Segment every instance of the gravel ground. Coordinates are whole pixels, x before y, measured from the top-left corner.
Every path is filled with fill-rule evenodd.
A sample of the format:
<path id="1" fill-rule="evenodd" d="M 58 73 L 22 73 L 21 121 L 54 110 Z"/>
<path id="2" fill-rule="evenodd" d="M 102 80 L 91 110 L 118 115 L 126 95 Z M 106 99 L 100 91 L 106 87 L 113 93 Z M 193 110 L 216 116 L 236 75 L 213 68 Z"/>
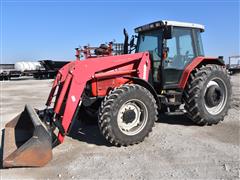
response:
<path id="1" fill-rule="evenodd" d="M 240 105 L 240 74 L 231 77 L 233 85 L 233 95 L 231 108 L 228 115 L 222 123 L 212 126 L 200 127 L 195 125 L 188 119 L 184 115 L 180 116 L 161 116 L 160 121 L 156 123 L 152 133 L 140 144 L 128 147 L 113 147 L 104 140 L 99 131 L 97 125 L 86 125 L 80 126 L 76 123 L 70 137 L 66 137 L 64 143 L 53 149 L 53 158 L 51 162 L 44 167 L 38 168 L 23 168 L 1 169 L 0 174 L 2 179 L 104 179 L 157 179 L 161 178 L 166 179 L 240 179 L 240 121 L 239 117 Z M 24 104 L 28 103 L 37 108 L 43 108 L 51 87 L 52 80 L 35 80 L 28 79 L 5 82 L 1 82 L 1 104 L 0 108 L 1 126 L 1 130 L 5 123 L 11 119 L 17 114 L 23 110 Z"/>

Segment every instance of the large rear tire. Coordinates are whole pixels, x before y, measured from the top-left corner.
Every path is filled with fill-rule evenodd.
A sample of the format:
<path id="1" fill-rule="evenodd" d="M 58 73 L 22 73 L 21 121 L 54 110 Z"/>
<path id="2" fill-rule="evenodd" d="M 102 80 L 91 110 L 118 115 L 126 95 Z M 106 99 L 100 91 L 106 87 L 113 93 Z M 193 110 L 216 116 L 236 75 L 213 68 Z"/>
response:
<path id="1" fill-rule="evenodd" d="M 204 65 L 199 68 L 195 69 L 190 76 L 184 92 L 183 98 L 185 103 L 185 108 L 190 118 L 196 123 L 200 125 L 209 125 L 216 124 L 224 119 L 227 114 L 228 110 L 230 106 L 230 100 L 232 92 L 231 87 L 230 79 L 227 71 L 225 67 L 218 65 L 212 64 Z"/>
<path id="2" fill-rule="evenodd" d="M 151 131 L 155 121 L 157 120 L 157 107 L 156 102 L 152 94 L 145 88 L 139 85 L 133 84 L 128 84 L 117 88 L 110 92 L 105 98 L 102 102 L 100 109 L 99 118 L 99 126 L 100 130 L 107 141 L 114 145 L 119 146 L 126 146 L 136 144 L 143 141 L 144 139 Z"/>

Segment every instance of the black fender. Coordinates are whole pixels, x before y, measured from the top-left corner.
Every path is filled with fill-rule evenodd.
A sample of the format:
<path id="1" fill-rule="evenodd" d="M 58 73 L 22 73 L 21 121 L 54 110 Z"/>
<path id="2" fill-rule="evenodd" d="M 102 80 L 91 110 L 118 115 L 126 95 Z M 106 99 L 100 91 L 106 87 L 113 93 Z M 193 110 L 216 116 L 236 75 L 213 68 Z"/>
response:
<path id="1" fill-rule="evenodd" d="M 159 99 L 157 93 L 152 85 L 148 82 L 142 79 L 136 77 L 132 77 L 126 76 L 127 77 L 123 77 L 130 80 L 134 82 L 134 83 L 144 87 L 150 91 L 154 97 L 155 98 L 159 111 L 161 108 L 161 104 Z"/>

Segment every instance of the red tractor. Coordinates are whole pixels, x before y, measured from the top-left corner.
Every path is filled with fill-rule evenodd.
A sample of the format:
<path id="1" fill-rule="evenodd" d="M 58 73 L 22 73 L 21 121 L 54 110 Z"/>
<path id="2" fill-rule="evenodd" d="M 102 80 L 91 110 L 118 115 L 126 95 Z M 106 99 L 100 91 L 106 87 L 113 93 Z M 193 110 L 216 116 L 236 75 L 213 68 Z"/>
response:
<path id="1" fill-rule="evenodd" d="M 135 28 L 136 35 L 128 44 L 128 36 L 125 30 L 124 55 L 111 56 L 111 50 L 104 46 L 97 50 L 97 56 L 86 56 L 86 59 L 72 61 L 59 70 L 46 104 L 47 108 L 41 111 L 34 109 L 27 105 L 24 111 L 10 122 L 6 124 L 4 144 L 3 167 L 30 166 L 43 166 L 52 158 L 52 148 L 55 144 L 63 142 L 65 136 L 69 133 L 74 120 L 82 117 L 86 118 L 91 114 L 96 114 L 100 131 L 107 141 L 116 146 L 127 146 L 142 142 L 146 136 L 150 133 L 159 113 L 179 113 L 183 104 L 188 115 L 197 125 L 209 125 L 216 124 L 223 120 L 229 108 L 231 93 L 230 79 L 222 58 L 204 57 L 201 34 L 204 30 L 204 26 L 198 24 L 169 21 L 159 21 Z M 133 40 L 137 40 L 136 45 Z M 128 53 L 134 51 L 136 53 Z"/>

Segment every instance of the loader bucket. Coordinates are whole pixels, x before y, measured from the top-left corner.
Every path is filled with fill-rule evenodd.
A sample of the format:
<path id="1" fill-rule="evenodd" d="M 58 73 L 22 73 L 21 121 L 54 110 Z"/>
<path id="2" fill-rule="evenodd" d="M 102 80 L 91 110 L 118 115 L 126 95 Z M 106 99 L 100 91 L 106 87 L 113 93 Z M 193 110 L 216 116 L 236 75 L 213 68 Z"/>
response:
<path id="1" fill-rule="evenodd" d="M 48 129 L 46 125 L 40 119 L 34 109 L 30 106 L 26 104 L 24 111 L 12 120 L 6 124 L 5 129 L 4 135 L 3 150 L 3 168 L 16 167 L 37 167 L 42 166 L 48 163 L 52 158 L 52 142 L 51 133 Z"/>

